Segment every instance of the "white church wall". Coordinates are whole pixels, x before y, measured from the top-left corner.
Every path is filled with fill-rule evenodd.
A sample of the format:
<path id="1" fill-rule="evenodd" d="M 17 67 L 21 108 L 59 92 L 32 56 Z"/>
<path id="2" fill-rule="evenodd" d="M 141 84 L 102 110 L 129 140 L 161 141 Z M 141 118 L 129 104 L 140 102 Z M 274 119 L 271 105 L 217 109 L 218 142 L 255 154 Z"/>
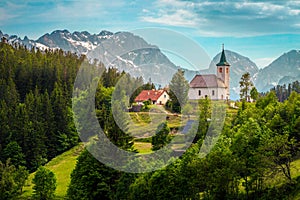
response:
<path id="1" fill-rule="evenodd" d="M 190 88 L 188 94 L 189 99 L 194 100 L 200 99 L 204 99 L 206 96 L 213 100 L 217 100 L 226 99 L 226 92 L 225 88 Z M 199 95 L 199 90 L 201 91 L 201 95 Z"/>

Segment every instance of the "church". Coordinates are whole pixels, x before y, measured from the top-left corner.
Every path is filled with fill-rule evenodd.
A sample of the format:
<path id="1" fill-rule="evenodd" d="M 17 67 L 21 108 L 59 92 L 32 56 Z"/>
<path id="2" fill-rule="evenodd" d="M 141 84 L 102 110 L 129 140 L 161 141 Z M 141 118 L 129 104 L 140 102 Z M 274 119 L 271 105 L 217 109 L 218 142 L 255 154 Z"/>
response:
<path id="1" fill-rule="evenodd" d="M 225 52 L 224 50 L 224 46 L 223 44 L 222 51 L 220 61 L 216 65 L 217 74 L 196 75 L 191 81 L 189 90 L 188 95 L 189 99 L 194 100 L 206 98 L 210 98 L 212 100 L 229 100 L 230 98 L 230 92 L 229 94 L 230 89 L 229 85 L 230 75 L 230 65 L 226 60 Z"/>

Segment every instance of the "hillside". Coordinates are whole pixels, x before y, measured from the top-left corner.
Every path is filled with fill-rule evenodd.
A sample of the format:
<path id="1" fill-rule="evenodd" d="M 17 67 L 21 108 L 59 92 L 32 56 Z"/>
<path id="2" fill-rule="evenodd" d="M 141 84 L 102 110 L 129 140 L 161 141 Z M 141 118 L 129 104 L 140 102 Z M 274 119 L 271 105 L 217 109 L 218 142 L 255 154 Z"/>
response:
<path id="1" fill-rule="evenodd" d="M 55 194 L 57 198 L 58 199 L 62 199 L 66 196 L 67 188 L 70 182 L 70 177 L 71 173 L 75 167 L 77 161 L 77 157 L 79 156 L 83 149 L 83 145 L 82 143 L 77 146 L 73 148 L 54 158 L 45 165 L 46 168 L 50 170 L 56 175 L 57 181 L 57 186 Z M 34 176 L 35 173 L 31 173 L 28 179 L 24 188 L 23 189 L 24 192 L 20 199 L 29 198 L 32 196 L 33 191 L 32 186 L 33 188 L 32 180 Z"/>

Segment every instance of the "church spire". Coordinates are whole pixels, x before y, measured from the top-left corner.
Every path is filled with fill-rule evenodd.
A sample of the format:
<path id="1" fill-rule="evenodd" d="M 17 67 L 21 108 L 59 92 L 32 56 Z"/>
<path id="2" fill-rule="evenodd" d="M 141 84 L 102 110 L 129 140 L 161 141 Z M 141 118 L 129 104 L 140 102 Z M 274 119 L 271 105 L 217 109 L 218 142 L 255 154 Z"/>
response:
<path id="1" fill-rule="evenodd" d="M 224 44 L 222 44 L 222 52 L 221 56 L 220 61 L 217 65 L 218 66 L 230 66 L 230 65 L 226 60 L 225 52 L 224 48 Z"/>

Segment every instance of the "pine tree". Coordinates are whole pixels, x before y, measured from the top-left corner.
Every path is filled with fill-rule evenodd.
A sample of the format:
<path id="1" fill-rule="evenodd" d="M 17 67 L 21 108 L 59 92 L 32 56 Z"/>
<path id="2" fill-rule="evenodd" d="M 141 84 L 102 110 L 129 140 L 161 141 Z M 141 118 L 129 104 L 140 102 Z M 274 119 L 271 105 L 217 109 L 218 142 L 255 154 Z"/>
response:
<path id="1" fill-rule="evenodd" d="M 69 186 L 67 194 L 68 198 L 76 200 L 83 199 L 112 199 L 115 192 L 115 185 L 120 176 L 120 172 L 110 168 L 104 164 L 101 163 L 97 160 L 85 149 L 78 158 L 76 166 L 71 175 L 71 182 Z"/>
<path id="2" fill-rule="evenodd" d="M 179 113 L 181 112 L 181 108 L 185 105 L 188 99 L 188 95 L 189 85 L 188 81 L 184 78 L 184 71 L 179 69 L 173 76 L 171 81 L 169 85 L 170 93 L 169 91 L 171 102 L 172 100 L 172 110 L 175 112 Z"/>
<path id="3" fill-rule="evenodd" d="M 251 77 L 250 78 L 250 73 L 246 72 L 248 73 L 243 74 L 241 78 L 240 85 L 240 98 L 246 101 L 249 101 L 249 92 L 251 88 L 253 85 L 253 84 L 250 79 Z"/>
<path id="4" fill-rule="evenodd" d="M 158 126 L 155 134 L 152 138 L 152 143 L 151 141 L 152 146 L 152 150 L 158 150 L 165 146 L 170 140 L 170 138 L 168 136 L 170 132 L 170 128 L 168 127 L 167 122 L 163 122 Z"/>
<path id="5" fill-rule="evenodd" d="M 10 159 L 11 164 L 13 164 L 15 166 L 24 166 L 26 165 L 25 156 L 22 151 L 22 149 L 17 142 L 13 141 L 12 140 L 3 150 L 3 157 L 5 161 L 9 159 Z"/>
<path id="6" fill-rule="evenodd" d="M 53 158 L 53 157 L 57 156 L 59 151 L 57 143 L 58 143 L 57 138 L 54 131 L 55 129 L 54 113 L 53 112 L 51 102 L 48 93 L 47 89 L 44 94 L 42 96 L 42 117 L 45 134 L 46 138 L 47 138 L 46 142 L 47 146 L 47 154 L 49 159 Z"/>
<path id="7" fill-rule="evenodd" d="M 250 92 L 250 95 L 253 100 L 256 101 L 258 99 L 259 95 L 259 94 L 256 88 L 254 87 L 253 86 Z"/>
<path id="8" fill-rule="evenodd" d="M 42 114 L 40 110 L 41 106 L 41 102 L 39 93 L 36 88 L 35 95 L 31 92 L 26 95 L 25 101 L 24 106 L 25 104 L 25 113 L 23 132 L 24 133 L 23 144 L 24 145 L 22 148 L 24 151 L 29 169 L 36 169 L 47 161 L 46 153 L 47 153 L 45 141 L 46 141 L 46 136 L 45 136 L 43 123 L 41 122 Z"/>
<path id="9" fill-rule="evenodd" d="M 0 200 L 15 199 L 22 193 L 22 189 L 25 184 L 25 180 L 26 180 L 29 174 L 27 170 L 23 167 L 16 168 L 15 166 L 11 164 L 9 159 L 4 163 L 3 164 L 0 160 Z"/>
<path id="10" fill-rule="evenodd" d="M 53 199 L 55 195 L 54 195 L 56 188 L 56 178 L 54 173 L 48 169 L 44 167 L 39 167 L 32 181 L 33 185 L 34 184 L 33 188 L 34 192 L 33 197 L 38 199 L 43 200 Z"/>
<path id="11" fill-rule="evenodd" d="M 4 160 L 2 159 L 1 159 L 3 155 L 2 156 L 2 151 L 3 149 L 11 139 L 11 133 L 9 125 L 9 117 L 8 112 L 9 108 L 7 106 L 5 101 L 4 100 L 0 100 L 0 136 L 0 160 Z"/>

